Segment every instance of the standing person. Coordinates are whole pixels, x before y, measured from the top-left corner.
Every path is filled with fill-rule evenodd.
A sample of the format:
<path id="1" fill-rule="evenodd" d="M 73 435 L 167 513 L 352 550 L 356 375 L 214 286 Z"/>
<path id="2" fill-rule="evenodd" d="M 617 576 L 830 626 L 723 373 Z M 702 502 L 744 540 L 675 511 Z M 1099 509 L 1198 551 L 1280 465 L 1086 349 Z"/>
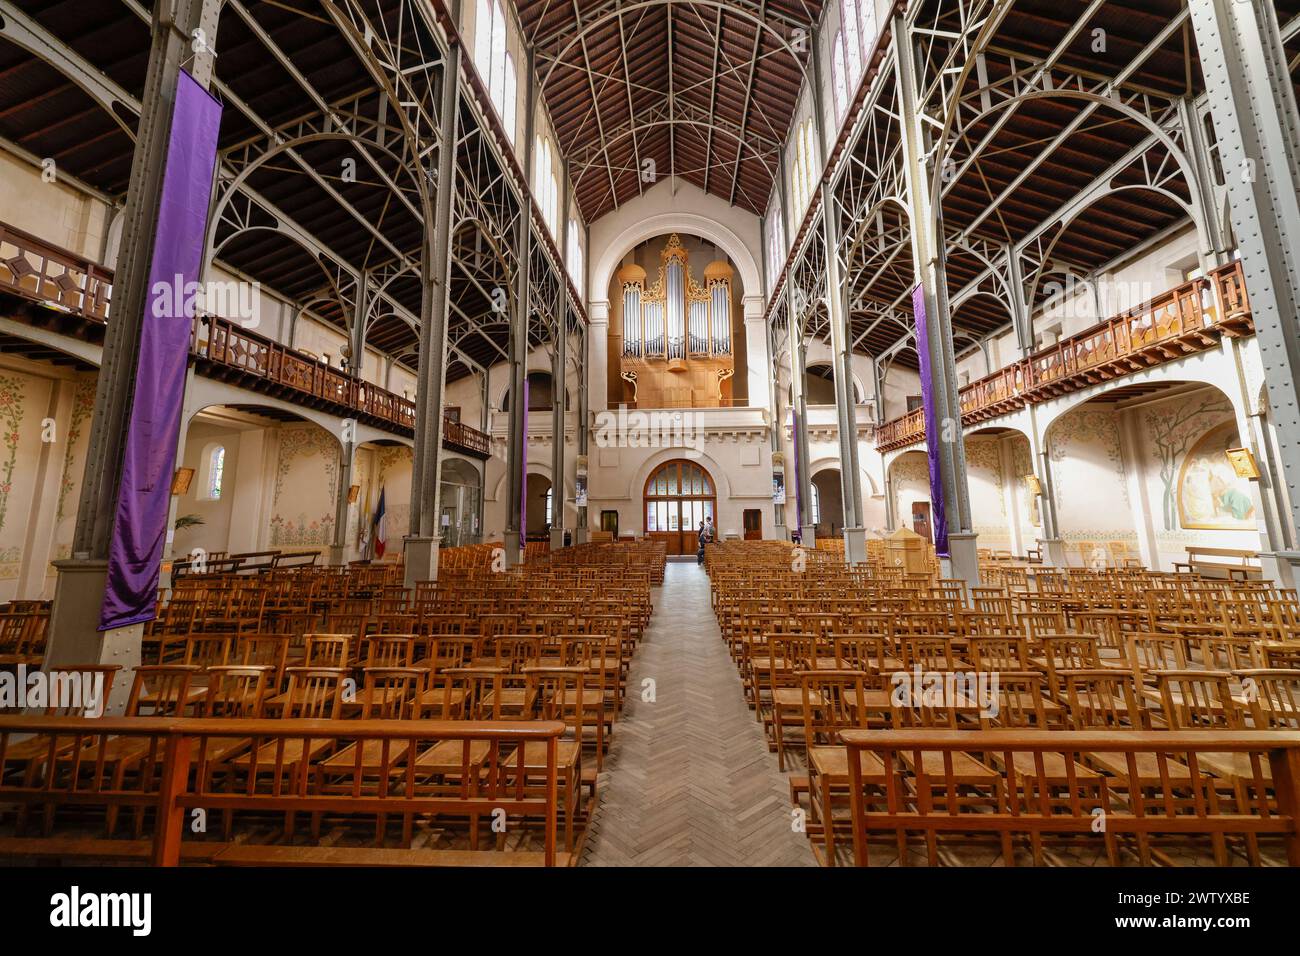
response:
<path id="1" fill-rule="evenodd" d="M 701 565 L 704 563 L 705 546 L 708 540 L 708 530 L 705 522 L 701 520 L 697 533 L 697 540 L 698 544 L 697 555 L 697 563 Z"/>

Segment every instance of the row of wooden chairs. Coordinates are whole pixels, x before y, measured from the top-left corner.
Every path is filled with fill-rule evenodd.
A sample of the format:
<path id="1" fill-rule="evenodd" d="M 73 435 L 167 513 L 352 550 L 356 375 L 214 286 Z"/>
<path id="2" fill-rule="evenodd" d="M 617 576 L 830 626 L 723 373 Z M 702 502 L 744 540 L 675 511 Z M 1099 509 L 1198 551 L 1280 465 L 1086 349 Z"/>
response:
<path id="1" fill-rule="evenodd" d="M 745 542 L 713 547 L 706 558 L 720 627 L 742 676 L 745 692 L 783 769 L 794 760 L 806 771 L 790 777 L 795 806 L 807 805 L 809 833 L 819 860 L 832 866 L 850 844 L 861 863 L 863 828 L 892 835 L 901 863 L 907 861 L 908 829 L 863 824 L 865 817 L 914 820 L 945 806 L 960 820 L 925 824 L 925 856 L 932 863 L 989 833 L 1008 864 L 1023 847 L 1037 864 L 1055 858 L 1042 836 L 1053 828 L 1014 826 L 1015 817 L 1038 812 L 1069 815 L 1084 801 L 1102 813 L 1130 814 L 1152 805 L 1200 815 L 1188 831 L 1208 835 L 1209 850 L 1220 865 L 1236 853 L 1255 865 L 1265 861 L 1257 825 L 1233 827 L 1230 816 L 1279 813 L 1267 755 L 1239 747 L 1220 753 L 1209 746 L 1176 756 L 1110 744 L 1064 757 L 1049 748 L 1008 756 L 974 747 L 898 753 L 887 768 L 877 752 L 890 735 L 919 729 L 971 733 L 1039 732 L 1119 734 L 1119 741 L 1134 741 L 1128 734 L 1206 731 L 1206 742 L 1249 731 L 1277 734 L 1300 729 L 1300 669 L 1295 668 L 1294 594 L 1251 582 L 1166 581 L 1135 570 L 1046 575 L 1023 590 L 1006 582 L 974 588 L 914 573 L 874 575 L 880 567 L 848 566 L 834 557 L 807 564 L 791 548 Z M 1113 864 L 1129 849 L 1144 863 L 1172 861 L 1167 847 L 1138 826 L 1132 839 L 1105 841 L 1104 853 Z M 844 733 L 872 735 L 878 750 L 846 747 Z M 1078 848 L 1080 838 L 1067 835 L 1063 845 Z"/>
<path id="2" fill-rule="evenodd" d="M 653 569 L 629 563 L 630 548 L 582 548 L 553 561 L 545 555 L 524 570 L 456 569 L 409 590 L 373 575 L 362 589 L 351 572 L 334 574 L 317 569 L 282 576 L 332 583 L 310 589 L 312 603 L 300 619 L 345 626 L 337 630 L 261 632 L 202 617 L 206 609 L 229 607 L 210 595 L 257 590 L 257 578 L 191 581 L 168 596 L 204 594 L 186 633 L 154 633 L 159 662 L 136 668 L 125 708 L 129 719 L 241 722 L 228 734 L 202 730 L 190 775 L 190 788 L 222 794 L 223 805 L 260 796 L 292 795 L 298 811 L 286 811 L 285 826 L 261 858 L 273 863 L 293 835 L 292 814 L 307 812 L 314 846 L 330 820 L 308 809 L 328 797 L 403 796 L 432 787 L 469 795 L 500 791 L 505 779 L 518 786 L 514 800 L 527 802 L 551 770 L 556 774 L 561 848 L 575 852 L 595 802 L 597 775 L 624 700 L 630 658 L 650 618 Z M 144 733 L 77 737 L 39 733 L 25 741 L 4 740 L 0 755 L 4 783 L 29 790 L 95 789 L 111 795 L 149 792 L 159 784 L 158 740 Z M 374 815 L 376 844 L 395 838 L 385 820 L 402 818 L 401 845 L 406 845 L 415 824 L 435 825 L 443 842 L 477 851 L 490 815 L 477 811 L 425 818 L 395 810 Z M 438 723 L 448 738 L 402 756 L 380 736 L 358 736 L 375 720 L 400 722 L 415 718 Z M 559 726 L 559 739 L 521 742 L 514 749 L 494 740 L 495 728 L 534 725 Z M 79 813 L 58 811 L 53 797 L 39 823 L 44 835 L 84 824 Z M 145 805 L 133 796 L 106 797 L 105 838 L 116 844 L 120 810 Z M 246 835 L 259 819 L 225 812 L 221 836 L 230 841 L 236 822 Z M 300 737 L 275 730 L 313 720 L 317 732 Z M 406 613 L 376 614 L 377 601 L 404 601 Z M 132 809 L 136 837 L 149 821 L 147 812 Z M 515 849 L 518 841 L 492 836 L 493 849 Z M 349 602 L 371 602 L 363 615 Z M 97 670 L 112 683 L 113 668 Z M 32 822 L 20 813 L 19 829 Z M 246 728 L 257 721 L 261 735 Z"/>
<path id="3" fill-rule="evenodd" d="M 0 668 L 12 668 L 20 665 L 39 666 L 43 658 L 50 615 L 50 602 L 41 600 L 16 600 L 0 605 Z"/>

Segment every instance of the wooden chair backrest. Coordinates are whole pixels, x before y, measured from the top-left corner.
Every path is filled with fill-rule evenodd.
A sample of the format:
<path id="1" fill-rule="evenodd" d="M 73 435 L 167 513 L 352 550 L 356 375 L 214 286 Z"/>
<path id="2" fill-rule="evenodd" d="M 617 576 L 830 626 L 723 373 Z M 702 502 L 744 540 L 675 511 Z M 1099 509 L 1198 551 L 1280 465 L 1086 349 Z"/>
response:
<path id="1" fill-rule="evenodd" d="M 160 665 L 137 665 L 126 711 L 126 716 L 185 717 L 190 686 L 194 676 L 201 669 L 197 665 L 181 664 L 164 664 Z"/>
<path id="2" fill-rule="evenodd" d="M 270 665 L 218 665 L 207 669 L 209 680 L 203 708 L 204 716 L 215 718 L 223 717 L 257 719 L 263 717 L 263 707 L 268 688 L 268 682 L 274 674 L 274 668 Z"/>
<path id="3" fill-rule="evenodd" d="M 862 705 L 868 675 L 861 669 L 838 669 L 803 670 L 797 674 L 803 694 L 803 716 L 806 747 L 811 748 L 818 746 L 833 746 L 839 743 L 838 732 L 843 729 L 867 726 L 867 711 Z"/>
<path id="4" fill-rule="evenodd" d="M 303 666 L 287 668 L 288 686 L 285 705 L 280 716 L 286 718 L 336 719 L 340 717 L 343 700 L 343 679 L 349 675 L 346 667 L 334 667 Z"/>
<path id="5" fill-rule="evenodd" d="M 1275 728 L 1293 730 L 1300 730 L 1300 671 L 1281 669 L 1246 669 L 1233 672 L 1234 676 L 1241 682 L 1248 711 L 1255 729 Z"/>

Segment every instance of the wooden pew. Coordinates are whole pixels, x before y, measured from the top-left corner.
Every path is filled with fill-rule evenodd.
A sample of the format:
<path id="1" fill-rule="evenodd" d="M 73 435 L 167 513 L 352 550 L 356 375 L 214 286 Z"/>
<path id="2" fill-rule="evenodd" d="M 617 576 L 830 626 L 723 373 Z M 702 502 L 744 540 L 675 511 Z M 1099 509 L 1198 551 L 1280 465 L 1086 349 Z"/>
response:
<path id="1" fill-rule="evenodd" d="M 1201 838 L 1210 843 L 1232 836 L 1281 838 L 1288 865 L 1300 866 L 1300 731 L 1091 731 L 911 729 L 903 730 L 854 730 L 840 732 L 848 754 L 854 864 L 868 865 L 868 838 L 878 834 L 891 834 L 902 852 L 911 833 L 922 833 L 930 840 L 943 834 L 1081 837 L 1104 843 L 1112 863 L 1117 863 L 1117 837 L 1132 837 L 1146 866 L 1150 862 L 1150 839 L 1156 835 Z M 961 753 L 984 753 L 1004 767 L 1033 766 L 1046 754 L 1060 755 L 1065 766 L 1086 763 L 1090 753 L 1109 753 L 1131 761 L 1144 754 L 1179 773 L 1162 773 L 1163 783 L 1153 787 L 1150 780 L 1128 789 L 1119 778 L 1105 777 L 1106 786 L 1083 797 L 1083 776 L 1055 789 L 1076 790 L 1075 799 L 1015 800 L 1014 769 L 1004 771 L 1006 781 L 997 806 L 973 808 L 955 798 L 956 788 L 931 775 L 919 792 L 913 768 L 921 752 L 937 755 L 941 767 Z M 1199 753 L 1243 754 L 1256 769 L 1242 805 L 1226 807 L 1214 797 L 1220 781 L 1196 760 Z"/>
<path id="2" fill-rule="evenodd" d="M 1209 577 L 1225 577 L 1235 580 L 1257 579 L 1262 575 L 1258 553 L 1250 550 L 1212 547 L 1188 546 L 1186 550 L 1188 560 L 1174 563 L 1174 571 L 1183 571 Z"/>
<path id="3" fill-rule="evenodd" d="M 144 859 L 159 867 L 194 860 L 233 865 L 568 865 L 574 857 L 558 849 L 559 806 L 557 750 L 566 725 L 560 720 L 510 721 L 146 718 L 73 718 L 20 716 L 0 718 L 0 804 L 43 809 L 46 834 L 40 838 L 17 832 L 0 835 L 0 855 L 47 858 Z M 376 819 L 382 831 L 385 819 L 402 819 L 404 845 L 409 845 L 413 818 L 431 816 L 471 831 L 469 849 L 411 851 L 377 846 L 234 845 L 230 840 L 191 839 L 188 823 L 194 810 L 239 814 L 284 814 L 290 840 L 294 815 Z M 144 838 L 115 840 L 57 833 L 58 811 L 76 806 L 83 824 L 87 810 L 117 816 L 125 808 L 152 810 L 152 832 Z M 500 813 L 540 831 L 539 850 L 477 849 L 478 825 Z M 247 739 L 251 748 L 269 755 L 262 769 L 268 775 L 247 783 L 209 754 L 227 750 L 231 740 Z M 38 775 L 10 765 L 5 756 L 16 738 L 45 734 L 51 746 Z M 105 774 L 104 752 L 135 743 L 142 752 L 131 776 L 111 787 Z M 291 764 L 291 753 L 336 754 L 352 743 L 356 762 L 338 763 L 325 772 L 307 763 Z"/>

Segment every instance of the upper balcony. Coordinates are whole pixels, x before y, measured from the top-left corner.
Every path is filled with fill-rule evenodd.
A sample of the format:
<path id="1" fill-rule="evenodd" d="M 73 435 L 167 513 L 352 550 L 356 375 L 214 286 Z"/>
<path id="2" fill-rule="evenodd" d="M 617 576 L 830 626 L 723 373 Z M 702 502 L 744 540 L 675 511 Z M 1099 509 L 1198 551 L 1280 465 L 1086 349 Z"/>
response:
<path id="1" fill-rule="evenodd" d="M 1254 329 L 1240 263 L 1234 262 L 1215 270 L 1207 277 L 1193 279 L 1144 304 L 1098 324 L 959 389 L 964 427 L 1037 403 L 1214 347 L 1222 335 L 1248 335 Z M 925 438 L 923 410 L 917 409 L 881 425 L 876 432 L 876 448 L 882 452 L 902 448 Z"/>
<path id="2" fill-rule="evenodd" d="M 218 316 L 197 316 L 194 321 L 189 350 L 198 373 L 305 406 L 356 419 L 405 437 L 414 436 L 415 402 L 329 366 L 305 354 Z M 21 304 L 14 315 L 31 325 L 100 345 L 111 308 L 113 271 L 0 222 L 0 295 L 14 296 Z M 444 416 L 443 448 L 484 459 L 490 454 L 490 438 L 485 433 Z"/>

